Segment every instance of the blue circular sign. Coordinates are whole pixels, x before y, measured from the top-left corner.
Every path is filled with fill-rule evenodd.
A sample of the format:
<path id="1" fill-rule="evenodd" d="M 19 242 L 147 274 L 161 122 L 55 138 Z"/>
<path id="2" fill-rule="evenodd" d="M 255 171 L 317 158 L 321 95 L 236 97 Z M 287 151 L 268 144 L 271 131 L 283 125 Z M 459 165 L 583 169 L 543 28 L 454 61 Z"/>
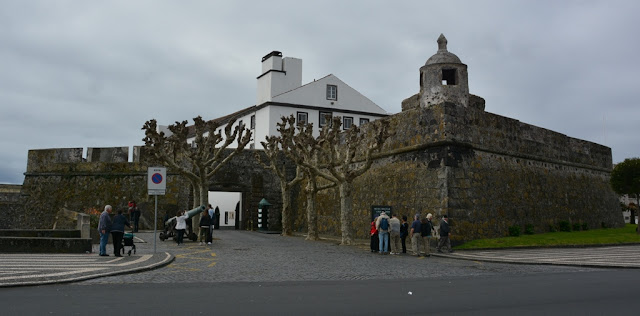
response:
<path id="1" fill-rule="evenodd" d="M 156 173 L 152 175 L 152 179 L 151 179 L 154 184 L 158 184 L 162 183 L 163 179 L 163 177 L 160 173 Z"/>

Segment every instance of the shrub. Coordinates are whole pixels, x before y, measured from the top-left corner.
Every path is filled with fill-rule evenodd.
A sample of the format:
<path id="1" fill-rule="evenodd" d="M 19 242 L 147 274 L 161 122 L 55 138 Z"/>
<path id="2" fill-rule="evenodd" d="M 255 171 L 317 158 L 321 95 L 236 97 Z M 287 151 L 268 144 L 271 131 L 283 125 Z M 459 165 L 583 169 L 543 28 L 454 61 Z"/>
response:
<path id="1" fill-rule="evenodd" d="M 534 226 L 533 224 L 526 224 L 525 227 L 525 231 L 524 233 L 528 235 L 531 235 L 535 233 Z"/>
<path id="2" fill-rule="evenodd" d="M 516 225 L 509 227 L 509 235 L 513 237 L 517 237 L 520 236 L 521 232 L 521 230 L 520 226 Z"/>
<path id="3" fill-rule="evenodd" d="M 605 222 L 601 222 L 601 228 L 606 229 L 607 227 Z"/>
<path id="4" fill-rule="evenodd" d="M 557 231 L 555 226 L 551 224 L 549 224 L 549 232 L 555 232 Z"/>
<path id="5" fill-rule="evenodd" d="M 582 223 L 582 224 L 581 226 L 583 231 L 585 231 L 589 229 L 589 227 L 587 223 Z"/>
<path id="6" fill-rule="evenodd" d="M 84 212 L 90 216 L 90 227 L 93 228 L 98 228 L 99 218 L 102 212 L 95 208 L 89 208 L 84 211 Z"/>
<path id="7" fill-rule="evenodd" d="M 559 225 L 559 230 L 562 232 L 569 232 L 571 231 L 571 227 L 569 221 L 561 221 L 557 224 Z"/>
<path id="8" fill-rule="evenodd" d="M 573 222 L 572 229 L 574 231 L 580 231 L 580 227 L 581 227 L 580 223 L 576 223 L 578 222 L 574 223 Z"/>

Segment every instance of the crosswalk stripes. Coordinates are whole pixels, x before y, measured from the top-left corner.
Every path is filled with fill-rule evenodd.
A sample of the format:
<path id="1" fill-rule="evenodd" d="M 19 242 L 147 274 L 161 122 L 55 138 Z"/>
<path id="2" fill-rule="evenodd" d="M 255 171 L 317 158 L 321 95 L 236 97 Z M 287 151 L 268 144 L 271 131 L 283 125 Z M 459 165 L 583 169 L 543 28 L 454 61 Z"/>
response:
<path id="1" fill-rule="evenodd" d="M 173 258 L 170 254 L 164 252 L 164 256 L 150 260 L 155 256 L 150 254 L 127 257 L 101 257 L 95 254 L 0 254 L 0 287 L 20 285 L 34 285 L 82 280 L 102 276 L 125 273 L 146 268 L 150 265 Z"/>
<path id="2" fill-rule="evenodd" d="M 629 246 L 619 246 L 576 248 L 513 249 L 491 250 L 460 251 L 444 255 L 447 257 L 470 260 L 512 263 L 535 264 L 544 264 L 565 265 L 599 267 L 613 267 L 640 268 L 640 245 L 631 245 Z"/>

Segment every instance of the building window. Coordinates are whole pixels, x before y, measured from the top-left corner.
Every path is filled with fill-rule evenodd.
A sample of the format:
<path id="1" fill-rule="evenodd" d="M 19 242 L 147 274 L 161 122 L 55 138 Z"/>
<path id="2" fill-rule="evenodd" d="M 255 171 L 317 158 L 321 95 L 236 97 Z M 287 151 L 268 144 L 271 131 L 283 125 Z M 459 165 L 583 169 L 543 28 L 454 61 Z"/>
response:
<path id="1" fill-rule="evenodd" d="M 308 113 L 306 112 L 297 112 L 297 118 L 296 123 L 302 125 L 309 123 L 308 122 Z"/>
<path id="2" fill-rule="evenodd" d="M 456 70 L 454 69 L 443 69 L 442 72 L 442 85 L 456 85 Z"/>
<path id="3" fill-rule="evenodd" d="M 251 127 L 249 128 L 254 129 L 255 129 L 255 115 L 252 115 L 250 121 Z"/>
<path id="4" fill-rule="evenodd" d="M 364 124 L 369 123 L 369 119 L 365 118 L 360 118 L 359 123 L 360 121 L 359 126 L 362 126 Z"/>
<path id="5" fill-rule="evenodd" d="M 326 99 L 329 100 L 337 100 L 337 86 L 335 85 L 327 85 L 326 92 Z"/>
<path id="6" fill-rule="evenodd" d="M 352 127 L 353 123 L 353 117 L 343 117 L 343 129 L 346 130 L 350 129 Z"/>
<path id="7" fill-rule="evenodd" d="M 332 112 L 320 112 L 319 117 L 319 126 L 322 127 L 326 125 L 327 121 L 331 122 Z"/>
<path id="8" fill-rule="evenodd" d="M 241 120 L 239 120 L 238 125 L 238 127 L 243 128 L 244 130 L 243 121 Z"/>
<path id="9" fill-rule="evenodd" d="M 250 149 L 255 149 L 255 144 L 253 143 L 250 144 Z"/>

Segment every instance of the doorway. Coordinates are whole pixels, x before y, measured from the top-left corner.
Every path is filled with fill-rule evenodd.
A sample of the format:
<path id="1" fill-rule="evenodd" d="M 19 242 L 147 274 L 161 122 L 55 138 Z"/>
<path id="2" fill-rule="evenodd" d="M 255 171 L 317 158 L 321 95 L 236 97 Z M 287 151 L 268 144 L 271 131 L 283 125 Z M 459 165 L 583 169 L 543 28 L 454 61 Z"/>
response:
<path id="1" fill-rule="evenodd" d="M 219 209 L 219 217 L 218 222 L 221 229 L 238 229 L 242 214 L 238 211 L 241 209 L 242 193 L 240 192 L 231 192 L 209 191 L 208 199 L 214 210 L 217 208 Z"/>

